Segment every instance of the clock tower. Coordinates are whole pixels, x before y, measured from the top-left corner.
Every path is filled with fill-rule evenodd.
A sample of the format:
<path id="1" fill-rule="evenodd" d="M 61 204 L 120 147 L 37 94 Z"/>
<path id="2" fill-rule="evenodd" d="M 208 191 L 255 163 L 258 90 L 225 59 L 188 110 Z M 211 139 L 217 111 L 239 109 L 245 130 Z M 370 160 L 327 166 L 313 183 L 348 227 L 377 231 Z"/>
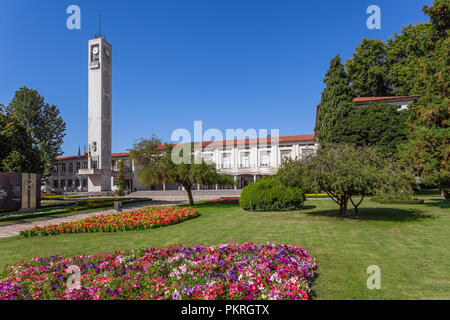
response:
<path id="1" fill-rule="evenodd" d="M 89 84 L 88 99 L 88 169 L 80 169 L 80 174 L 88 175 L 88 192 L 107 192 L 111 191 L 112 164 L 111 161 L 111 94 L 112 89 L 111 85 L 112 75 L 112 46 L 102 36 L 89 40 L 88 69 L 88 80 Z"/>

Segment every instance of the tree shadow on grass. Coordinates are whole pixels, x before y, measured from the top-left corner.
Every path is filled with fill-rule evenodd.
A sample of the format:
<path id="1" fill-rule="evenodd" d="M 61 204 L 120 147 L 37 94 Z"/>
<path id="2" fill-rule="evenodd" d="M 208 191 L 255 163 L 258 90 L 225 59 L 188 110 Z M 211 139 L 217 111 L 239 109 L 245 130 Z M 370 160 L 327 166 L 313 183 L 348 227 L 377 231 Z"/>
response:
<path id="1" fill-rule="evenodd" d="M 440 199 L 431 199 L 424 203 L 426 204 L 423 205 L 434 207 L 438 207 L 444 209 L 450 209 L 450 200 Z"/>
<path id="2" fill-rule="evenodd" d="M 305 214 L 313 216 L 333 218 L 336 219 L 341 219 L 364 220 L 405 222 L 416 221 L 425 219 L 436 218 L 431 215 L 424 214 L 419 210 L 408 210 L 392 208 L 367 208 L 359 208 L 359 216 L 355 216 L 354 209 L 349 210 L 347 215 L 343 217 L 338 214 L 338 210 L 326 210 L 320 211 L 306 212 Z"/>
<path id="3" fill-rule="evenodd" d="M 195 203 L 194 207 L 199 209 L 202 208 L 234 208 L 239 207 L 239 203 L 221 202 L 211 203 L 204 202 L 200 203 Z M 186 206 L 189 206 L 189 204 L 186 204 Z"/>

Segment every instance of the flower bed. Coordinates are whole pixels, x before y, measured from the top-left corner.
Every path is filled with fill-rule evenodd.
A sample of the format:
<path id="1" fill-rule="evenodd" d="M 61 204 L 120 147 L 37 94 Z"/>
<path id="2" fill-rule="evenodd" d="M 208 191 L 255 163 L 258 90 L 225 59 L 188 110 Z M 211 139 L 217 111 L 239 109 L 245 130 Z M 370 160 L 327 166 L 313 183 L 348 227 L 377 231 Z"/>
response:
<path id="1" fill-rule="evenodd" d="M 198 216 L 198 210 L 187 207 L 164 207 L 160 208 L 152 207 L 117 214 L 96 216 L 81 220 L 64 223 L 57 225 L 52 225 L 41 227 L 37 226 L 20 232 L 20 235 L 27 237 L 55 235 L 65 233 L 78 233 L 101 232 L 112 232 L 140 230 L 155 228 L 169 225 L 181 222 Z"/>
<path id="2" fill-rule="evenodd" d="M 224 299 L 254 300 L 265 299 L 306 300 L 310 298 L 310 282 L 314 276 L 317 261 L 304 250 L 292 245 L 255 245 L 251 243 L 237 244 L 230 243 L 225 245 L 207 246 L 151 248 L 135 251 L 118 251 L 112 254 L 103 254 L 65 258 L 57 256 L 46 258 L 36 257 L 29 262 L 6 267 L 0 279 L 0 299 L 6 300 L 23 299 L 101 300 L 118 299 L 130 299 L 134 300 L 147 299 Z M 67 283 L 70 275 L 67 270 L 71 266 L 78 266 L 80 270 L 80 280 L 77 288 L 68 288 Z"/>

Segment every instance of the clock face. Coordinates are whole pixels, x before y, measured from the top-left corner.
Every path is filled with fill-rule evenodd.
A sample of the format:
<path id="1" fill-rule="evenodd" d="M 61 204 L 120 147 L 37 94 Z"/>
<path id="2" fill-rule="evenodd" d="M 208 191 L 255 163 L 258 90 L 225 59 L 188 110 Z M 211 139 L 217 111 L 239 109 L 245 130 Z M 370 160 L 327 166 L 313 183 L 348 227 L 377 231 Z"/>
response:
<path id="1" fill-rule="evenodd" d="M 108 56 L 110 56 L 110 52 L 109 48 L 105 48 L 105 52 L 106 56 L 110 57 Z"/>
<path id="2" fill-rule="evenodd" d="M 98 47 L 94 47 L 92 51 L 94 55 L 97 55 L 99 52 L 99 48 Z"/>

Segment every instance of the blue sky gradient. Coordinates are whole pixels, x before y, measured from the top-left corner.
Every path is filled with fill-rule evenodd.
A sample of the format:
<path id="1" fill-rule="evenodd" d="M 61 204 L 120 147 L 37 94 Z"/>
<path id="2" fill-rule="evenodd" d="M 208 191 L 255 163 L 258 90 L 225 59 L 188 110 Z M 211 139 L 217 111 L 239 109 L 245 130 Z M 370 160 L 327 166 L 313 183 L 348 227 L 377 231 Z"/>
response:
<path id="1" fill-rule="evenodd" d="M 67 125 L 67 134 L 63 147 L 66 155 L 76 154 L 79 146 L 87 143 L 88 82 L 87 43 L 98 31 L 98 13 L 103 15 L 103 31 L 113 47 L 112 152 L 122 152 L 131 146 L 136 138 L 149 137 L 154 133 L 164 141 L 169 142 L 172 131 L 178 127 L 193 131 L 193 120 L 202 120 L 204 129 L 217 128 L 225 132 L 226 128 L 280 129 L 280 135 L 313 134 L 316 108 L 324 85 L 323 79 L 331 58 L 338 54 L 344 59 L 349 58 L 363 37 L 385 40 L 395 32 L 399 33 L 403 25 L 428 21 L 421 9 L 426 4 L 431 6 L 432 0 L 348 0 L 342 1 L 270 0 L 201 0 L 115 1 L 1 0 L 0 8 L 0 103 L 8 104 L 17 89 L 26 86 L 37 90 L 45 97 L 47 102 L 58 106 Z M 66 8 L 73 3 L 81 7 L 81 30 L 67 30 L 66 25 Z M 368 30 L 366 9 L 371 3 L 381 7 L 381 30 Z"/>

